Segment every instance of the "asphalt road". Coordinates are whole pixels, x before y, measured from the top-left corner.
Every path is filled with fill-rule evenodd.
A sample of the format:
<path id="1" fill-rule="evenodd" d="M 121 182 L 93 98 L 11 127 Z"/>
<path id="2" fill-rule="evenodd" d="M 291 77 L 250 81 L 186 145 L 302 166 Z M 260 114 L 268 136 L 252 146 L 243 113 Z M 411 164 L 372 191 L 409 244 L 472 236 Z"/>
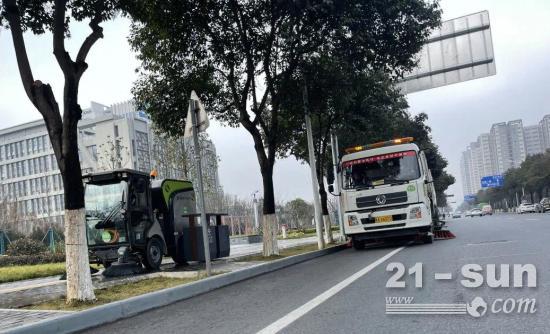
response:
<path id="1" fill-rule="evenodd" d="M 229 286 L 200 296 L 94 329 L 89 333 L 255 333 L 262 330 L 267 333 L 432 333 L 550 333 L 550 290 L 547 283 L 550 276 L 550 214 L 503 215 L 489 217 L 453 219 L 447 224 L 457 239 L 438 241 L 431 245 L 390 245 L 358 251 L 351 249 L 319 258 Z M 496 279 L 500 277 L 500 264 L 532 264 L 537 268 L 536 287 L 511 287 L 489 288 L 485 282 L 480 288 L 466 288 L 461 283 L 461 268 L 466 264 L 481 264 L 483 277 L 492 276 L 487 271 L 487 264 L 497 264 Z M 483 316 L 476 318 L 469 314 L 434 315 L 386 314 L 386 297 L 413 297 L 413 304 L 467 304 L 478 296 L 488 303 L 488 309 Z M 400 262 L 408 269 L 421 261 L 423 265 L 422 288 L 416 288 L 414 275 L 404 275 L 405 288 L 387 288 L 386 283 L 393 273 L 386 270 L 387 263 Z M 511 313 L 493 312 L 492 305 L 498 299 L 506 300 L 512 298 L 514 302 L 522 297 L 536 299 L 534 313 L 517 313 L 515 308 Z M 434 273 L 451 273 L 452 280 L 435 280 Z M 495 303 L 495 312 L 503 306 Z M 510 272 L 510 286 L 515 282 Z"/>

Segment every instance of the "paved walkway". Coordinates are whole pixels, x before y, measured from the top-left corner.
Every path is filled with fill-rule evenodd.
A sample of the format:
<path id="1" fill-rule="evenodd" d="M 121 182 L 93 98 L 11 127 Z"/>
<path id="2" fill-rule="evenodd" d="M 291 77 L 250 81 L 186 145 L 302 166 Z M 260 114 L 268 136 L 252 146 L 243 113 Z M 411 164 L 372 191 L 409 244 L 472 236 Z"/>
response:
<path id="1" fill-rule="evenodd" d="M 52 311 L 38 311 L 14 309 L 4 309 L 0 308 L 0 332 L 29 323 L 62 316 L 68 312 Z M 261 253 L 263 247 L 262 243 L 253 244 L 231 245 L 231 254 L 228 258 L 219 259 L 213 262 L 213 270 L 221 272 L 234 271 L 259 264 L 254 262 L 244 262 L 232 261 L 236 258 L 249 255 Z M 60 287 L 64 288 L 64 281 L 59 281 L 59 276 L 50 277 L 0 284 L 0 295 L 3 293 L 5 297 L 17 290 L 21 291 L 26 290 L 30 293 L 30 289 L 51 289 Z M 159 276 L 178 277 L 187 273 L 201 269 L 202 265 L 192 265 L 183 269 L 165 270 L 164 269 L 160 272 L 152 273 L 138 276 Z M 284 249 L 318 242 L 315 236 L 306 238 L 283 240 L 279 240 L 279 248 Z M 94 285 L 98 288 L 109 286 L 109 282 L 98 282 L 94 281 Z M 130 277 L 123 279 L 130 281 L 143 279 L 143 277 Z M 163 267 L 172 263 L 171 259 L 167 258 L 163 262 Z"/>
<path id="2" fill-rule="evenodd" d="M 44 285 L 50 283 L 59 281 L 59 275 L 49 277 L 13 282 L 0 284 L 0 294 L 4 291 L 9 291 L 15 289 L 23 288 L 26 286 L 31 286 Z M 261 242 L 253 244 L 231 245 L 231 256 L 219 260 L 227 259 L 227 260 L 248 255 L 261 253 L 263 245 Z M 279 240 L 279 248 L 282 249 L 294 247 L 307 244 L 316 243 L 317 241 L 316 237 L 309 237 L 305 238 L 284 240 Z M 165 258 L 162 264 L 169 264 L 174 262 L 169 258 Z"/>

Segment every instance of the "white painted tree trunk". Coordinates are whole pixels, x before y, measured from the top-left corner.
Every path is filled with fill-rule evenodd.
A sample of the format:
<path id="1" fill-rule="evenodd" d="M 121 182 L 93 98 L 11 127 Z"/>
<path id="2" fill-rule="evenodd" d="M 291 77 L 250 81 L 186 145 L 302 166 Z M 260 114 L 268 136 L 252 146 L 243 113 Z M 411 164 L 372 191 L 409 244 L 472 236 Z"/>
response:
<path id="1" fill-rule="evenodd" d="M 67 295 L 66 299 L 67 303 L 75 301 L 91 301 L 95 300 L 95 296 L 91 277 L 87 244 L 85 222 L 85 209 L 79 209 L 75 210 L 65 210 L 65 236 L 66 258 L 67 286 Z"/>
<path id="2" fill-rule="evenodd" d="M 331 226 L 331 223 L 329 215 L 323 215 L 324 227 L 325 231 L 326 239 L 327 244 L 333 243 L 333 238 Z"/>
<path id="3" fill-rule="evenodd" d="M 277 222 L 275 214 L 264 214 L 262 219 L 263 237 L 263 255 L 266 256 L 279 255 L 278 242 L 277 238 L 278 230 Z"/>

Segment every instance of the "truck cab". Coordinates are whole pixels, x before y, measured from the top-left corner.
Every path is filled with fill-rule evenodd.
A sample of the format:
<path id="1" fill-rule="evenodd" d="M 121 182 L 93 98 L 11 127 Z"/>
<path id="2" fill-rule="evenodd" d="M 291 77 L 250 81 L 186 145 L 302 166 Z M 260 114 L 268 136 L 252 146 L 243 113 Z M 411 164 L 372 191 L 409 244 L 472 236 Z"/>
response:
<path id="1" fill-rule="evenodd" d="M 437 205 L 432 176 L 428 166 L 425 154 L 413 141 L 412 137 L 408 137 L 362 146 L 354 147 L 346 150 L 346 154 L 341 158 L 340 169 L 342 182 L 341 187 L 340 199 L 343 210 L 344 233 L 352 239 L 353 246 L 357 249 L 364 248 L 366 242 L 394 237 L 418 236 L 428 243 L 433 242 L 433 228 L 437 220 Z"/>

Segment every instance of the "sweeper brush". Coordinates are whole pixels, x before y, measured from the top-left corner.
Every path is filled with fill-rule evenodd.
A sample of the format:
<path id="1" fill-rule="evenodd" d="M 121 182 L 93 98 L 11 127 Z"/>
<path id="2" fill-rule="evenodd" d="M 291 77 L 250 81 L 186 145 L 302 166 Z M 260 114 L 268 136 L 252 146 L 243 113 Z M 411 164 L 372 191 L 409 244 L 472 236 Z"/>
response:
<path id="1" fill-rule="evenodd" d="M 441 229 L 443 230 L 438 230 L 434 231 L 434 239 L 437 240 L 441 240 L 454 239 L 456 236 L 451 232 L 447 230 L 445 230 Z"/>
<path id="2" fill-rule="evenodd" d="M 140 263 L 132 261 L 122 262 L 121 263 L 117 262 L 112 263 L 110 266 L 103 271 L 102 275 L 108 277 L 116 277 L 132 275 L 143 273 L 144 269 Z"/>

